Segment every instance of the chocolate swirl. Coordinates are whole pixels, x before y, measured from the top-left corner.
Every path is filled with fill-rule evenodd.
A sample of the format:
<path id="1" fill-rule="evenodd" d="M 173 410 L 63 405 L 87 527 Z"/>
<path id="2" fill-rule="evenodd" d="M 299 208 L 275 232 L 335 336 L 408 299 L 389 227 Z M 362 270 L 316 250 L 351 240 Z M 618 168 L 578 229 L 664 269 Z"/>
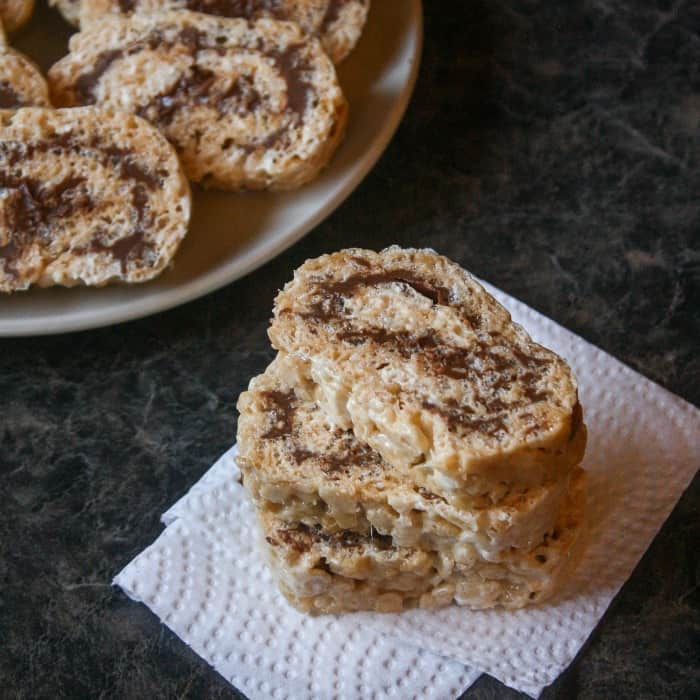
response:
<path id="1" fill-rule="evenodd" d="M 185 173 L 189 180 L 224 189 L 288 189 L 307 183 L 326 164 L 341 141 L 347 119 L 347 106 L 333 66 L 318 42 L 305 40 L 298 26 L 288 22 L 229 20 L 184 10 L 150 14 L 136 13 L 131 17 L 90 24 L 71 41 L 71 52 L 48 70 L 54 103 L 66 107 L 95 104 L 117 111 L 129 111 L 156 125 L 177 151 Z"/>
<path id="2" fill-rule="evenodd" d="M 381 272 L 375 273 L 363 272 L 349 276 L 347 279 L 338 281 L 319 281 L 314 291 L 314 300 L 307 311 L 300 313 L 301 317 L 316 323 L 330 323 L 342 320 L 344 309 L 344 298 L 353 294 L 359 286 L 373 286 L 395 282 L 410 287 L 436 304 L 448 305 L 450 296 L 449 290 L 434 282 L 430 282 L 419 277 L 409 270 L 396 270 L 391 272 Z M 361 342 L 361 336 L 348 328 L 343 333 L 343 339 L 353 343 L 353 341 Z M 387 342 L 388 336 L 379 329 L 373 329 L 374 339 L 378 342 Z M 362 261 L 358 257 L 355 262 Z"/>
<path id="3" fill-rule="evenodd" d="M 14 109 L 22 106 L 25 104 L 25 100 L 21 96 L 9 82 L 4 80 L 0 82 L 0 108 L 5 109 Z"/>
<path id="4" fill-rule="evenodd" d="M 306 32 L 317 30 L 321 34 L 338 21 L 343 7 L 353 0 L 328 0 L 325 9 L 322 7 L 317 10 L 308 6 L 297 9 L 298 4 L 289 0 L 172 0 L 158 3 L 158 9 L 183 9 L 226 18 L 240 18 L 250 20 L 270 18 L 282 21 L 298 22 Z M 151 11 L 156 9 L 151 3 L 138 0 L 115 0 L 116 7 L 122 15 L 135 12 Z"/>
<path id="5" fill-rule="evenodd" d="M 281 542 L 298 553 L 304 553 L 310 551 L 314 545 L 323 544 L 336 548 L 350 549 L 371 545 L 375 548 L 384 551 L 393 549 L 393 539 L 389 536 L 376 533 L 370 539 L 358 533 L 346 530 L 335 533 L 325 532 L 320 525 L 310 526 L 300 523 L 292 527 L 278 527 L 272 535 L 266 537 L 267 542 L 273 546 L 279 546 Z"/>
<path id="6" fill-rule="evenodd" d="M 273 390 L 268 390 L 260 394 L 266 409 L 270 416 L 270 426 L 266 432 L 262 435 L 262 439 L 277 439 L 286 437 L 291 435 L 293 430 L 293 422 L 297 401 L 294 391 L 290 390 L 285 392 Z"/>
<path id="7" fill-rule="evenodd" d="M 216 110 L 221 117 L 229 110 L 242 117 L 254 113 L 265 105 L 267 98 L 264 90 L 257 87 L 254 76 L 243 74 L 234 77 L 226 88 L 221 88 L 220 84 L 229 78 L 197 64 L 200 54 L 206 51 L 224 55 L 235 50 L 254 55 L 264 61 L 270 60 L 286 85 L 286 102 L 281 114 L 275 115 L 282 118 L 282 126 L 274 129 L 264 137 L 241 142 L 230 139 L 224 142 L 224 149 L 237 145 L 247 152 L 262 148 L 270 148 L 282 141 L 288 128 L 300 126 L 315 89 L 305 76 L 311 68 L 306 57 L 304 44 L 291 44 L 281 51 L 265 51 L 260 41 L 253 47 L 233 48 L 217 43 L 214 37 L 193 27 L 185 27 L 173 38 L 166 39 L 163 31 L 153 31 L 145 37 L 120 48 L 106 50 L 99 55 L 90 70 L 84 72 L 74 81 L 73 92 L 77 104 L 93 104 L 97 102 L 97 90 L 104 75 L 124 58 L 146 50 L 161 51 L 184 50 L 193 58 L 192 67 L 175 81 L 169 89 L 150 98 L 136 109 L 137 114 L 162 127 L 168 127 L 179 113 L 197 106 L 205 106 Z"/>
<path id="8" fill-rule="evenodd" d="M 325 324 L 335 341 L 358 347 L 372 342 L 381 346 L 383 351 L 396 355 L 403 360 L 414 359 L 425 373 L 469 383 L 474 402 L 482 409 L 472 415 L 464 406 L 422 401 L 423 409 L 441 415 L 452 431 L 476 431 L 493 437 L 507 430 L 505 419 L 507 412 L 551 399 L 552 392 L 545 381 L 550 367 L 548 359 L 525 351 L 511 342 L 504 346 L 500 334 L 485 331 L 481 317 L 468 314 L 463 307 L 454 306 L 476 332 L 468 347 L 449 345 L 431 330 L 422 334 L 371 326 L 359 328 L 353 325 L 344 301 L 362 287 L 374 287 L 385 284 L 396 283 L 428 299 L 435 305 L 452 306 L 454 302 L 450 290 L 435 279 L 426 278 L 409 269 L 385 270 L 374 272 L 366 268 L 342 280 L 322 279 L 314 281 L 310 301 L 299 316 L 311 324 Z M 521 387 L 522 398 L 505 401 L 499 394 L 516 384 Z"/>
<path id="9" fill-rule="evenodd" d="M 90 158 L 109 170 L 119 179 L 131 185 L 130 195 L 133 214 L 132 233 L 113 242 L 108 242 L 98 234 L 91 242 L 88 249 L 75 249 L 73 253 L 106 252 L 121 263 L 121 270 L 125 270 L 129 261 L 143 260 L 150 252 L 152 247 L 145 239 L 145 229 L 151 222 L 148 192 L 158 188 L 165 173 L 152 171 L 137 161 L 133 153 L 101 142 L 95 137 L 86 141 L 65 132 L 41 141 L 28 142 L 8 141 L 0 143 L 0 187 L 7 191 L 4 201 L 6 243 L 0 247 L 0 259 L 4 260 L 4 273 L 12 278 L 18 275 L 17 263 L 28 248 L 35 243 L 48 246 L 52 241 L 53 227 L 71 217 L 92 212 L 99 208 L 99 202 L 86 177 L 79 175 L 68 175 L 56 183 L 43 182 L 35 178 L 17 175 L 17 165 L 49 154 L 67 158 L 77 152 L 84 158 Z"/>
<path id="10" fill-rule="evenodd" d="M 293 19 L 285 9 L 283 0 L 185 0 L 184 9 L 230 18 L 236 18 L 255 19 L 266 16 L 281 20 L 288 20 Z"/>
<path id="11" fill-rule="evenodd" d="M 297 412 L 300 401 L 292 389 L 284 391 L 278 390 L 266 390 L 259 393 L 264 410 L 268 417 L 268 427 L 261 435 L 262 440 L 285 440 L 289 455 L 294 462 L 299 465 L 310 461 L 331 478 L 337 478 L 355 468 L 381 464 L 381 457 L 370 448 L 357 442 L 352 432 L 336 429 L 333 434 L 333 441 L 324 452 L 311 451 L 299 443 L 299 430 L 297 424 Z"/>
<path id="12" fill-rule="evenodd" d="M 106 13 L 126 15 L 151 13 L 155 11 L 186 10 L 224 18 L 234 18 L 252 21 L 267 19 L 296 23 L 306 36 L 318 38 L 334 64 L 342 61 L 353 48 L 360 37 L 368 12 L 369 0 L 83 0 L 82 21 L 84 27 L 97 20 Z M 345 15 L 344 10 L 349 7 L 354 8 Z"/>
<path id="13" fill-rule="evenodd" d="M 96 101 L 95 90 L 102 76 L 109 70 L 113 63 L 124 56 L 124 51 L 120 49 L 113 49 L 104 52 L 99 55 L 92 69 L 80 75 L 77 79 L 74 88 L 75 94 L 80 104 L 94 104 Z"/>

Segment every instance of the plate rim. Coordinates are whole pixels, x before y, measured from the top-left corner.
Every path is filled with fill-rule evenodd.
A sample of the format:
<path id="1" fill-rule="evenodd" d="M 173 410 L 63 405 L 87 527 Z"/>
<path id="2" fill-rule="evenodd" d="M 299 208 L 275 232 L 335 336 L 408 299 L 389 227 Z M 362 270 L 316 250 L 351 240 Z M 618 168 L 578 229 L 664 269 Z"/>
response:
<path id="1" fill-rule="evenodd" d="M 210 271 L 182 285 L 140 303 L 134 302 L 116 306 L 98 315 L 94 309 L 77 309 L 55 319 L 18 319 L 0 322 L 0 337 L 29 337 L 53 335 L 108 327 L 135 320 L 173 309 L 210 294 L 246 276 L 273 259 L 300 240 L 334 212 L 354 191 L 373 168 L 390 143 L 401 122 L 413 95 L 422 59 L 424 33 L 422 0 L 411 0 L 410 11 L 413 16 L 409 24 L 411 37 L 415 47 L 411 60 L 405 87 L 381 126 L 372 145 L 352 166 L 342 186 L 310 217 L 283 235 L 273 238 L 263 248 L 245 251 L 228 265 Z M 235 266 L 234 272 L 229 268 Z"/>

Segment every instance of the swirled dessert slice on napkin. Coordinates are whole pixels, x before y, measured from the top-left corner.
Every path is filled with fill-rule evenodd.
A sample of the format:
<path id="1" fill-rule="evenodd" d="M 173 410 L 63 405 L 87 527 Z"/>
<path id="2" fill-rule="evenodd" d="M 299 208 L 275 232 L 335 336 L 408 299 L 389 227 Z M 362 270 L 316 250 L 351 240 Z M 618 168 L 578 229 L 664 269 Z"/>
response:
<path id="1" fill-rule="evenodd" d="M 79 13 L 81 26 L 85 27 L 109 14 L 128 14 L 139 13 L 146 14 L 158 11 L 184 9 L 223 17 L 253 20 L 265 18 L 297 23 L 306 35 L 318 37 L 333 63 L 339 63 L 351 52 L 360 38 L 368 14 L 369 0 L 127 0 L 82 0 Z M 73 10 L 76 0 L 54 0 L 67 5 L 73 22 Z"/>
<path id="2" fill-rule="evenodd" d="M 296 187 L 311 180 L 328 161 L 343 136 L 348 110 L 332 63 L 316 39 L 307 39 L 296 24 L 264 19 L 252 22 L 240 19 L 226 19 L 182 10 L 127 17 L 111 16 L 73 36 L 70 42 L 70 54 L 53 66 L 48 75 L 54 101 L 63 106 L 96 104 L 140 115 L 158 127 L 175 146 L 189 179 L 225 189 Z"/>
<path id="3" fill-rule="evenodd" d="M 374 533 L 390 537 L 395 545 L 413 547 L 443 554 L 457 563 L 467 563 L 479 558 L 493 562 L 503 558 L 503 553 L 513 548 L 529 551 L 552 532 L 568 486 L 568 477 L 539 486 L 507 489 L 494 504 L 490 497 L 435 493 L 411 479 L 398 468 L 389 464 L 373 449 L 359 443 L 351 432 L 332 425 L 313 398 L 313 389 L 299 360 L 280 353 L 263 374 L 253 379 L 248 390 L 239 397 L 238 443 L 241 448 L 237 460 L 243 474 L 245 484 L 258 509 L 272 513 L 280 520 L 321 527 L 329 535 L 347 529 L 368 537 Z"/>
<path id="4" fill-rule="evenodd" d="M 274 347 L 307 363 L 316 398 L 335 425 L 343 429 L 352 429 L 357 440 L 375 449 L 388 463 L 421 476 L 421 482 L 435 494 L 487 495 L 495 501 L 505 488 L 529 487 L 559 480 L 581 461 L 585 447 L 586 433 L 575 380 L 567 364 L 556 354 L 534 343 L 523 329 L 512 322 L 509 313 L 462 268 L 432 251 L 392 247 L 380 253 L 355 248 L 305 262 L 277 298 L 269 334 Z"/>
<path id="5" fill-rule="evenodd" d="M 518 608 L 549 599 L 580 554 L 581 533 L 584 527 L 585 472 L 577 468 L 573 473 L 570 490 L 552 533 L 530 552 L 510 551 L 497 563 L 477 558 L 458 562 L 441 553 L 394 545 L 390 537 L 375 535 L 364 536 L 347 531 L 329 533 L 318 527 L 288 523 L 269 512 L 259 512 L 270 564 L 281 590 L 293 605 L 304 612 L 319 613 L 335 613 L 359 610 L 394 612 L 413 607 L 442 607 L 452 602 L 475 609 L 495 607 Z"/>
<path id="6" fill-rule="evenodd" d="M 0 111 L 0 292 L 23 290 L 36 283 L 41 286 L 86 284 L 100 286 L 114 281 L 141 282 L 154 278 L 169 264 L 186 233 L 190 214 L 190 191 L 175 152 L 163 136 L 142 118 L 90 107 L 70 110 L 27 108 Z"/>

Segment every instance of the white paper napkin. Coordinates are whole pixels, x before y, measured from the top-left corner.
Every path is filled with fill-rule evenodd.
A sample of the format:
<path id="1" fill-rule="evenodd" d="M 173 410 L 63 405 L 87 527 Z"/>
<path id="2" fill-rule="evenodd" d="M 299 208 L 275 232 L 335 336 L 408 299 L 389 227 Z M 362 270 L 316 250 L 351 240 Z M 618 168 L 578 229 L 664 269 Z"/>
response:
<path id="1" fill-rule="evenodd" d="M 225 454 L 184 497 L 166 512 L 162 518 L 167 527 L 157 541 L 134 559 L 114 580 L 131 598 L 145 603 L 171 629 L 230 682 L 253 700 L 260 698 L 424 698 L 437 700 L 458 697 L 481 673 L 407 644 L 399 643 L 359 624 L 342 630 L 336 617 L 309 618 L 292 609 L 278 592 L 268 571 L 255 548 L 254 511 L 238 479 L 234 447 Z"/>
<path id="2" fill-rule="evenodd" d="M 486 285 L 536 340 L 564 356 L 577 374 L 589 437 L 585 466 L 589 473 L 589 546 L 569 586 L 552 603 L 517 611 L 469 611 L 455 606 L 436 611 L 415 610 L 393 615 L 369 613 L 308 618 L 291 609 L 277 592 L 268 571 L 254 550 L 253 512 L 242 488 L 234 479 L 237 471 L 230 451 L 162 518 L 168 526 L 159 539 L 126 567 L 113 581 L 133 598 L 144 602 L 180 637 L 250 698 L 455 698 L 483 672 L 535 697 L 569 665 L 643 554 L 700 465 L 700 411 L 528 307 Z"/>

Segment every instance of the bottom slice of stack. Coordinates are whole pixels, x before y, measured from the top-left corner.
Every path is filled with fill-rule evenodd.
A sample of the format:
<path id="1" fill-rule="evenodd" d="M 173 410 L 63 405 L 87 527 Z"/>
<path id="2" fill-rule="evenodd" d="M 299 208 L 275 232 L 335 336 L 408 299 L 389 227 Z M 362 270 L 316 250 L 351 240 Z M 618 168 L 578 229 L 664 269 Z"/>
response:
<path id="1" fill-rule="evenodd" d="M 280 352 L 263 374 L 255 378 L 239 400 L 239 462 L 246 487 L 256 505 L 270 565 L 282 591 L 295 608 L 312 613 L 332 613 L 360 610 L 397 611 L 414 607 L 440 607 L 454 602 L 475 609 L 493 607 L 517 608 L 545 600 L 553 593 L 574 565 L 581 548 L 585 508 L 585 472 L 576 466 L 558 480 L 527 488 L 504 485 L 500 494 L 469 495 L 427 490 L 417 471 L 400 470 L 388 463 L 375 450 L 359 442 L 352 432 L 335 426 L 314 397 L 313 387 L 305 380 L 304 362 Z"/>

